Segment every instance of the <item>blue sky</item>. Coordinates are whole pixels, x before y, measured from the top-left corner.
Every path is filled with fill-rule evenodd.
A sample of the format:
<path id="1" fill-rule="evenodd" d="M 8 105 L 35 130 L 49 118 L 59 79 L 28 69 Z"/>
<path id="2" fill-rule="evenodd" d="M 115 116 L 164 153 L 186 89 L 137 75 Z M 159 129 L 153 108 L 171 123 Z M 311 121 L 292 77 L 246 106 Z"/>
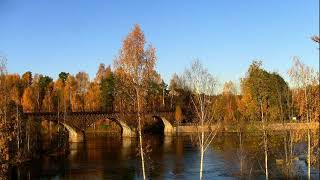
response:
<path id="1" fill-rule="evenodd" d="M 95 74 L 99 63 L 111 64 L 121 48 L 122 41 L 135 24 L 140 24 L 148 41 L 156 47 L 158 60 L 157 69 L 167 82 L 174 72 L 181 73 L 195 58 L 199 58 L 208 69 L 222 82 L 228 80 L 238 81 L 245 73 L 252 60 L 259 59 L 263 61 L 264 68 L 271 71 L 277 71 L 286 78 L 286 73 L 291 64 L 293 56 L 298 56 L 306 64 L 317 68 L 319 52 L 316 44 L 310 40 L 311 35 L 319 34 L 319 0 L 238 0 L 178 1 L 168 0 L 158 1 L 144 0 L 129 1 L 85 0 L 0 0 L 0 55 L 8 57 L 8 71 L 21 73 L 28 71 L 49 75 L 56 78 L 58 73 L 62 71 L 73 73 L 80 71 L 87 71 L 92 79 Z"/>

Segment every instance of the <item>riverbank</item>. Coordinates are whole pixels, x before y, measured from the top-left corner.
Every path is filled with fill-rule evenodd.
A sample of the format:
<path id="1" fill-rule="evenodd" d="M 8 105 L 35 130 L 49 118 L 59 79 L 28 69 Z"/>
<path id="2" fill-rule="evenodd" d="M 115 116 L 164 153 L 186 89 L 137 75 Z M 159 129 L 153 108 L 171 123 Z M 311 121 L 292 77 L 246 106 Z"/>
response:
<path id="1" fill-rule="evenodd" d="M 313 130 L 318 129 L 319 125 L 319 123 L 315 122 L 311 123 L 274 123 L 265 125 L 266 130 L 271 131 L 277 131 L 296 130 L 305 130 L 309 129 Z M 201 130 L 201 127 L 196 125 L 181 125 L 179 126 L 173 126 L 173 132 L 182 133 L 190 133 L 197 132 Z M 262 131 L 262 123 L 251 123 L 241 127 L 241 130 L 247 132 Z M 239 132 L 239 127 L 235 126 L 221 125 L 219 131 L 224 132 Z M 209 126 L 204 126 L 203 131 L 208 132 L 214 129 L 217 129 L 219 125 L 213 125 Z"/>

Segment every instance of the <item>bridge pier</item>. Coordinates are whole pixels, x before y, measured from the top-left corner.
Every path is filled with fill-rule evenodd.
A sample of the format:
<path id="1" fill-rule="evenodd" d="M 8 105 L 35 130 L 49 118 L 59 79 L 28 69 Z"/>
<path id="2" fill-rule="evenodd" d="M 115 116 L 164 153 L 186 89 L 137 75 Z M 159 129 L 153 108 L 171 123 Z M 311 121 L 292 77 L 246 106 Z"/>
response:
<path id="1" fill-rule="evenodd" d="M 175 132 L 175 129 L 170 122 L 163 117 L 160 117 L 164 125 L 164 135 L 167 136 L 173 136 Z"/>
<path id="2" fill-rule="evenodd" d="M 74 128 L 73 128 L 70 126 L 64 123 L 61 124 L 68 130 L 69 138 L 69 142 L 84 142 L 85 136 L 84 132 L 77 130 Z"/>
<path id="3" fill-rule="evenodd" d="M 136 132 L 132 129 L 125 123 L 121 121 L 119 121 L 119 122 L 121 126 L 122 131 L 121 133 L 122 137 L 136 137 Z"/>

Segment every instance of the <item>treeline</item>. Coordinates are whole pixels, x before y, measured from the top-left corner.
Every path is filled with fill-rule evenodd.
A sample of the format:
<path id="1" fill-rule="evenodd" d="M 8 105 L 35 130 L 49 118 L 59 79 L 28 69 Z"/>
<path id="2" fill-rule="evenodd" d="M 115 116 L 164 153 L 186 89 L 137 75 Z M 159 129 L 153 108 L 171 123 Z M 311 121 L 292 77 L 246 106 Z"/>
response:
<path id="1" fill-rule="evenodd" d="M 235 82 L 230 81 L 224 83 L 222 91 L 212 96 L 213 101 L 212 110 L 215 121 L 219 121 L 229 125 L 241 123 L 245 123 L 261 121 L 261 114 L 263 113 L 266 120 L 272 122 L 286 122 L 295 121 L 304 122 L 317 121 L 320 113 L 319 98 L 319 73 L 299 61 L 296 57 L 293 62 L 292 68 L 288 70 L 288 74 L 291 80 L 291 89 L 287 83 L 277 72 L 269 72 L 262 68 L 262 61 L 253 61 L 244 77 L 240 79 L 240 88 L 238 88 Z M 187 79 L 183 76 L 174 75 L 170 83 L 169 90 L 169 94 L 173 100 L 174 105 L 182 106 L 184 113 L 190 109 L 192 101 L 188 98 L 193 94 L 188 93 L 188 88 L 185 86 Z"/>
<path id="2" fill-rule="evenodd" d="M 123 42 L 123 46 L 114 62 L 113 67 L 100 64 L 95 77 L 91 80 L 86 72 L 80 72 L 74 75 L 62 71 L 56 80 L 51 77 L 39 74 L 33 74 L 29 71 L 21 75 L 17 74 L 3 74 L 3 83 L 2 87 L 5 101 L 10 102 L 22 107 L 23 112 L 75 112 L 86 111 L 119 112 L 127 113 L 137 111 L 135 88 L 138 83 L 143 97 L 143 111 L 166 111 L 178 109 L 182 113 L 177 115 L 177 121 L 190 121 L 189 115 L 193 113 L 191 98 L 192 94 L 185 86 L 187 80 L 182 76 L 174 74 L 168 86 L 155 69 L 157 59 L 155 48 L 147 44 L 142 31 L 139 26 L 135 26 Z M 318 87 L 319 73 L 304 65 L 296 58 L 292 67 L 289 71 L 292 89 L 288 84 L 278 73 L 265 71 L 262 67 L 261 61 L 254 61 L 250 66 L 245 76 L 240 81 L 240 89 L 231 81 L 224 84 L 223 91 L 213 95 L 214 101 L 213 112 L 216 121 L 221 120 L 226 123 L 235 123 L 241 121 L 260 121 L 261 111 L 263 110 L 268 120 L 282 122 L 294 119 L 301 120 L 315 120 L 319 115 L 318 98 L 319 100 Z M 137 64 L 142 64 L 145 68 L 144 72 L 131 72 Z M 142 77 L 133 81 L 134 76 Z"/>
<path id="3" fill-rule="evenodd" d="M 54 81 L 51 77 L 38 74 L 33 75 L 31 72 L 26 72 L 21 76 L 18 74 L 8 74 L 4 75 L 6 84 L 5 87 L 8 93 L 6 97 L 8 100 L 22 106 L 24 112 L 81 112 L 85 111 L 120 112 L 124 111 L 129 112 L 134 112 L 134 103 L 127 92 L 130 91 L 130 85 L 125 84 L 128 77 L 122 77 L 123 73 L 120 68 L 112 71 L 110 66 L 105 66 L 104 64 L 100 64 L 99 69 L 94 79 L 91 82 L 88 75 L 86 72 L 79 72 L 75 76 L 65 72 L 61 72 L 58 79 Z M 160 108 L 164 106 L 167 96 L 166 84 L 161 79 L 159 75 L 154 72 L 155 76 L 148 83 L 147 97 L 148 101 L 148 111 L 160 110 Z"/>
<path id="4" fill-rule="evenodd" d="M 80 72 L 75 75 L 70 74 L 66 72 L 61 72 L 56 81 L 51 77 L 39 74 L 34 74 L 29 71 L 21 75 L 17 74 L 4 74 L 4 88 L 7 92 L 6 99 L 16 104 L 21 106 L 24 112 L 76 112 L 91 111 L 114 112 L 135 112 L 135 103 L 132 97 L 133 85 L 130 81 L 131 77 L 126 73 L 134 64 L 128 58 L 126 53 L 130 53 L 125 50 L 121 50 L 119 57 L 115 61 L 113 70 L 104 64 L 100 64 L 95 77 L 91 81 L 87 72 Z M 150 47 L 143 52 L 147 69 L 144 75 L 146 77 L 143 81 L 143 92 L 146 96 L 146 100 L 144 103 L 145 111 L 154 111 L 165 110 L 165 105 L 168 100 L 168 93 L 167 86 L 155 70 L 155 61 L 156 63 L 155 48 Z M 143 35 L 138 26 L 136 31 L 140 31 L 139 38 L 143 38 Z M 141 42 L 142 48 L 146 42 Z"/>
<path id="5" fill-rule="evenodd" d="M 319 116 L 319 72 L 316 73 L 315 71 L 301 63 L 296 57 L 293 62 L 293 66 L 288 70 L 288 74 L 291 80 L 291 89 L 288 84 L 278 73 L 265 71 L 262 67 L 262 63 L 254 61 L 250 66 L 245 77 L 241 79 L 240 86 L 241 91 L 237 99 L 238 103 L 234 103 L 236 108 L 232 111 L 225 114 L 238 114 L 237 119 L 256 121 L 260 120 L 261 113 L 263 112 L 265 117 L 268 121 L 287 122 L 293 120 L 302 121 L 317 120 Z M 227 83 L 224 87 L 228 87 Z"/>

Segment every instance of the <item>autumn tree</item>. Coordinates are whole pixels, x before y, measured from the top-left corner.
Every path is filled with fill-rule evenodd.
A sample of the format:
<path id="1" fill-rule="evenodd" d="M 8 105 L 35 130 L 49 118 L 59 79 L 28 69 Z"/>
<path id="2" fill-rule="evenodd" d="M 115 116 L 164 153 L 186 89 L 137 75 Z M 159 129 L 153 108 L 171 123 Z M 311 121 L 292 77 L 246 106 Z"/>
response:
<path id="1" fill-rule="evenodd" d="M 148 108 L 148 111 L 154 111 L 159 110 L 160 104 L 164 105 L 163 104 L 164 88 L 160 82 L 158 81 L 149 81 L 148 84 L 147 88 L 146 86 L 147 92 L 146 99 L 148 100 L 146 101 L 147 105 L 146 108 Z"/>
<path id="2" fill-rule="evenodd" d="M 7 59 L 4 57 L 0 56 L 0 179 L 5 179 L 7 178 L 8 168 L 9 168 L 8 164 L 10 156 L 9 151 L 9 144 L 12 140 L 14 138 L 15 130 L 13 127 L 16 122 L 14 118 L 15 110 L 14 112 L 15 108 L 11 106 L 14 105 L 10 99 L 10 89 L 8 88 L 10 83 L 8 82 L 6 77 L 7 75 L 6 65 Z"/>
<path id="3" fill-rule="evenodd" d="M 28 94 L 31 95 L 36 96 L 31 98 L 35 98 L 36 104 L 35 109 L 32 111 L 41 111 L 41 110 L 43 99 L 45 95 L 47 86 L 54 80 L 48 76 L 44 76 L 40 74 L 36 74 L 33 79 L 31 86 L 27 86 L 31 88 L 28 89 L 34 92 Z"/>
<path id="4" fill-rule="evenodd" d="M 6 77 L 6 85 L 9 92 L 10 101 L 12 101 L 17 105 L 21 105 L 21 99 L 23 91 L 23 85 L 21 81 L 20 76 L 17 74 L 7 74 Z"/>
<path id="5" fill-rule="evenodd" d="M 266 127 L 268 122 L 273 121 L 279 121 L 284 122 L 289 120 L 289 114 L 287 110 L 290 98 L 288 98 L 289 88 L 287 84 L 281 76 L 276 73 L 271 73 L 263 69 L 261 61 L 253 61 L 253 63 L 251 64 L 245 77 L 241 79 L 242 102 L 239 107 L 241 113 L 247 120 L 256 121 L 261 121 L 263 132 L 263 143 L 265 158 L 265 170 L 266 180 L 269 176 L 268 165 L 268 146 L 267 131 Z"/>
<path id="6" fill-rule="evenodd" d="M 306 122 L 310 122 L 315 119 L 315 115 L 314 117 L 312 114 L 317 111 L 312 111 L 313 107 L 312 105 L 312 101 L 317 98 L 312 96 L 312 93 L 316 87 L 318 83 L 318 74 L 311 68 L 305 65 L 296 57 L 295 57 L 293 61 L 293 65 L 292 67 L 288 72 L 294 87 L 293 88 L 295 91 L 295 95 L 294 99 L 299 111 L 298 115 L 302 117 L 302 119 L 306 121 Z"/>
<path id="7" fill-rule="evenodd" d="M 22 100 L 23 111 L 26 112 L 34 112 L 36 109 L 36 97 L 34 93 L 34 89 L 33 91 L 32 87 L 27 87 L 24 91 L 23 95 Z"/>
<path id="8" fill-rule="evenodd" d="M 115 88 L 115 84 L 114 75 L 112 71 L 110 66 L 109 66 L 101 73 L 105 74 L 102 76 L 103 75 L 98 75 L 101 76 L 100 85 L 101 99 L 101 107 L 103 111 L 113 111 L 114 109 L 114 105 Z M 101 71 L 100 69 L 103 69 L 100 67 L 98 72 Z M 98 73 L 96 74 L 101 74 L 99 73 Z"/>
<path id="9" fill-rule="evenodd" d="M 235 84 L 231 81 L 229 81 L 224 84 L 222 93 L 218 95 L 214 98 L 214 103 L 215 105 L 213 111 L 216 120 L 217 119 L 221 119 L 227 125 L 238 123 L 236 121 L 239 117 L 238 107 L 237 100 L 238 96 L 237 95 L 236 88 Z"/>
<path id="10" fill-rule="evenodd" d="M 124 109 L 126 109 L 126 111 L 130 111 L 131 110 L 132 102 L 131 97 L 128 95 L 133 93 L 128 91 L 130 91 L 129 87 L 129 83 L 125 83 L 126 81 L 125 74 L 122 68 L 120 67 L 115 69 L 114 74 L 115 89 L 114 94 L 114 110 L 120 112 L 124 112 Z M 104 97 L 104 96 L 105 95 L 101 96 Z"/>
<path id="11" fill-rule="evenodd" d="M 51 82 L 47 85 L 46 85 L 44 94 L 45 94 L 43 99 L 42 106 L 42 111 L 47 112 L 51 112 L 55 109 L 54 106 L 54 84 L 55 83 Z"/>
<path id="12" fill-rule="evenodd" d="M 269 176 L 268 165 L 268 143 L 266 126 L 266 122 L 271 119 L 271 116 L 276 112 L 272 110 L 277 110 L 278 107 L 277 94 L 274 90 L 274 79 L 272 74 L 268 72 L 261 68 L 262 62 L 260 61 L 253 61 L 248 70 L 246 77 L 241 80 L 242 100 L 245 105 L 242 110 L 242 114 L 244 114 L 248 119 L 253 120 L 259 120 L 262 122 L 263 136 L 263 143 L 265 158 L 265 175 L 267 180 Z"/>
<path id="13" fill-rule="evenodd" d="M 66 103 L 64 93 L 65 89 L 65 85 L 61 79 L 59 79 L 55 81 L 53 89 L 54 93 L 54 102 L 55 112 L 59 113 L 58 114 L 58 116 L 60 112 L 65 112 L 66 106 L 65 107 Z"/>
<path id="14" fill-rule="evenodd" d="M 111 111 L 113 110 L 114 92 L 114 76 L 110 66 L 106 67 L 105 68 L 105 64 L 101 63 L 96 74 L 94 81 L 97 85 L 99 85 L 100 101 L 101 110 L 106 111 Z"/>
<path id="15" fill-rule="evenodd" d="M 261 68 L 263 62 L 255 61 L 250 65 L 246 77 L 242 78 L 241 82 L 242 100 L 246 106 L 242 110 L 243 115 L 245 115 L 248 120 L 252 120 L 257 121 L 261 120 L 261 111 L 264 110 L 265 117 L 270 121 L 277 121 L 285 119 L 288 119 L 288 114 L 285 110 L 288 104 L 286 97 L 289 90 L 287 83 L 283 79 L 283 78 L 276 73 L 271 73 Z M 260 108 L 262 101 L 263 109 Z"/>
<path id="16" fill-rule="evenodd" d="M 21 78 L 24 85 L 24 87 L 31 86 L 33 78 L 32 73 L 33 72 L 28 71 L 26 72 L 22 75 L 22 78 Z"/>
<path id="17" fill-rule="evenodd" d="M 317 105 L 317 110 L 316 108 L 317 113 L 316 113 L 318 116 L 318 147 L 319 151 L 318 156 L 318 171 L 320 171 L 320 155 L 319 157 L 320 151 L 320 96 L 319 98 L 320 94 L 320 74 L 319 74 L 320 72 L 318 72 L 318 84 L 317 91 L 316 95 L 317 93 L 317 98 L 315 98 L 319 101 L 315 102 Z M 316 35 L 311 38 L 316 44 L 317 42 L 318 48 L 319 51 L 320 49 L 320 35 Z M 320 71 L 320 68 L 319 69 Z"/>
<path id="18" fill-rule="evenodd" d="M 64 95 L 66 103 L 66 107 L 67 111 L 77 111 L 78 105 L 77 98 L 78 100 L 77 91 L 77 83 L 75 77 L 69 74 L 66 80 L 65 85 Z"/>
<path id="19" fill-rule="evenodd" d="M 89 86 L 89 77 L 87 73 L 83 72 L 78 72 L 80 73 L 77 73 L 75 78 L 76 80 L 77 86 L 77 90 L 75 96 L 75 106 L 74 106 L 76 111 L 84 111 L 85 109 L 85 105 L 86 101 L 85 97 L 87 93 Z"/>
<path id="20" fill-rule="evenodd" d="M 65 72 L 60 72 L 58 76 L 61 81 L 62 79 L 62 81 L 64 84 L 70 74 Z"/>
<path id="21" fill-rule="evenodd" d="M 182 110 L 180 106 L 181 105 L 176 105 L 175 112 L 175 120 L 177 125 L 179 125 L 181 122 L 183 118 L 183 115 Z"/>
<path id="22" fill-rule="evenodd" d="M 179 77 L 177 74 L 173 74 L 172 78 L 171 78 L 168 90 L 169 91 L 168 94 L 170 103 L 170 109 L 173 110 L 176 105 L 179 105 L 184 113 L 185 119 L 191 121 L 192 117 L 196 114 L 195 113 L 192 108 L 193 106 L 191 97 L 192 93 L 187 87 L 186 89 L 185 80 L 184 81 L 183 77 Z"/>
<path id="23" fill-rule="evenodd" d="M 53 80 L 51 77 L 47 76 L 40 76 L 39 80 L 39 84 L 40 98 L 40 102 L 39 109 L 41 109 L 43 100 L 48 89 L 52 87 L 50 87 L 48 86 L 53 84 L 50 84 L 54 81 Z"/>
<path id="24" fill-rule="evenodd" d="M 85 102 L 86 100 L 85 107 L 85 111 L 100 111 L 101 109 L 101 93 L 99 84 L 95 82 L 91 82 L 89 86 L 87 92 L 85 96 Z"/>
<path id="25" fill-rule="evenodd" d="M 179 94 L 177 90 L 179 85 L 179 80 L 180 82 L 178 75 L 174 73 L 170 81 L 169 88 L 170 104 L 170 108 L 172 109 L 174 98 L 175 100 L 175 96 L 176 98 Z"/>
<path id="26" fill-rule="evenodd" d="M 6 98 L 7 100 L 8 93 L 6 87 L 6 81 L 5 77 L 7 73 L 6 68 L 6 58 L 1 56 L 0 57 L 0 177 L 2 177 L 6 172 L 4 171 L 8 168 L 4 163 L 9 160 L 9 150 L 8 145 L 10 137 L 10 134 L 7 127 L 8 127 L 7 108 L 8 110 L 7 103 L 8 105 Z"/>
<path id="27" fill-rule="evenodd" d="M 141 29 L 138 25 L 135 25 L 133 29 L 123 41 L 123 45 L 117 58 L 115 62 L 115 67 L 117 82 L 121 82 L 121 84 L 117 84 L 119 89 L 127 95 L 135 104 L 135 108 L 137 115 L 138 124 L 139 140 L 141 162 L 143 174 L 143 179 L 146 179 L 143 148 L 142 131 L 141 120 L 145 102 L 146 94 L 147 87 L 149 82 L 155 79 L 155 73 L 156 75 L 155 66 L 156 60 L 155 49 L 150 44 L 146 49 L 145 47 L 146 43 L 144 35 Z"/>
<path id="28" fill-rule="evenodd" d="M 105 79 L 107 74 L 106 73 L 107 69 L 105 68 L 105 64 L 101 63 L 99 66 L 98 70 L 94 79 L 94 82 L 98 83 L 99 85 L 103 79 Z M 110 69 L 110 66 L 109 67 Z"/>
<path id="29" fill-rule="evenodd" d="M 312 96 L 313 87 L 317 87 L 319 82 L 319 73 L 317 73 L 311 68 L 305 65 L 296 57 L 295 57 L 293 61 L 293 67 L 288 72 L 292 82 L 297 94 L 296 94 L 295 98 L 298 105 L 300 115 L 308 124 L 318 116 L 313 116 L 314 111 L 316 114 L 318 109 L 319 111 L 319 106 L 317 102 L 319 102 L 319 96 Z M 311 131 L 309 127 L 307 131 L 308 147 L 307 155 L 308 173 L 308 179 L 312 178 L 311 177 Z M 317 103 L 312 103 L 315 99 Z"/>

